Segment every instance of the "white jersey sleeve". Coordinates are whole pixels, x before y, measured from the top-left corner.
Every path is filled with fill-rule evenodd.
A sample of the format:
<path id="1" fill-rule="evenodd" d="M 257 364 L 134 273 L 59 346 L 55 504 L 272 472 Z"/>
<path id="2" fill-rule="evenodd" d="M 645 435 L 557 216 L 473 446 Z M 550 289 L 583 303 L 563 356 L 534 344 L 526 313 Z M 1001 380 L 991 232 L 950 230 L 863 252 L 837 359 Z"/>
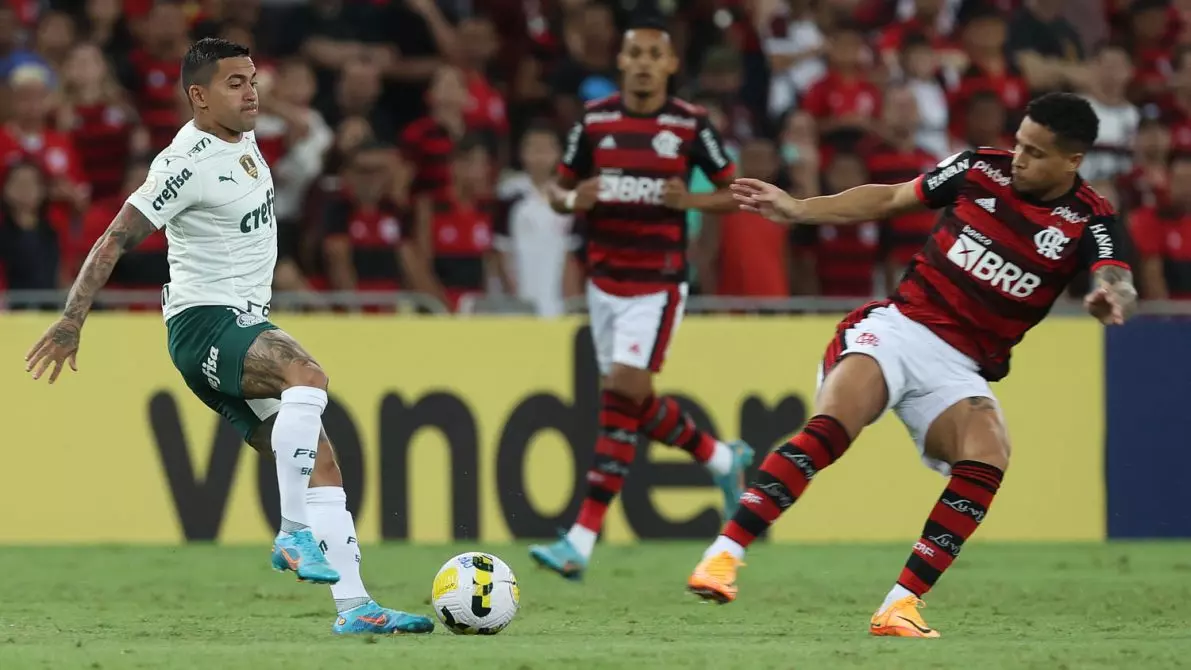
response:
<path id="1" fill-rule="evenodd" d="M 151 165 L 145 182 L 127 198 L 126 202 L 140 211 L 158 229 L 164 228 L 170 221 L 188 209 L 198 205 L 202 199 L 202 180 L 198 178 L 194 160 L 183 154 L 167 151 L 158 155 Z"/>

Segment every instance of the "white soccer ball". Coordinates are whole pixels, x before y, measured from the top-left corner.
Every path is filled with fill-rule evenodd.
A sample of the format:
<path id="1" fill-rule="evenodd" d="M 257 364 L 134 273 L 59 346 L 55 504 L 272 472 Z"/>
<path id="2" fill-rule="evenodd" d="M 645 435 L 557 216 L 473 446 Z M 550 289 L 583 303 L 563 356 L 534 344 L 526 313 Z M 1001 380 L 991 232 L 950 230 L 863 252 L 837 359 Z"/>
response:
<path id="1" fill-rule="evenodd" d="M 445 563 L 435 577 L 432 589 L 432 605 L 440 622 L 454 633 L 468 635 L 494 635 L 510 624 L 519 609 L 519 589 L 516 578 L 508 565 L 494 555 L 480 552 L 468 552 L 454 557 Z"/>

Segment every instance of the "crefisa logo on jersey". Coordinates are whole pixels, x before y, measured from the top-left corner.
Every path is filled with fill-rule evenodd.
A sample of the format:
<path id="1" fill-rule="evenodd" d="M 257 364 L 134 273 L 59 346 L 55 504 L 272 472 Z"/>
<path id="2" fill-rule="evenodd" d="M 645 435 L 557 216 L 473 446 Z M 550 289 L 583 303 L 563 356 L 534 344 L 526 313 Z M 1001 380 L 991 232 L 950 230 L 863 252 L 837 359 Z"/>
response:
<path id="1" fill-rule="evenodd" d="M 153 209 L 156 211 L 161 211 L 167 202 L 177 197 L 180 190 L 192 177 L 193 173 L 188 169 L 184 168 L 178 175 L 169 177 L 166 181 L 165 185 L 153 202 Z M 147 187 L 150 181 L 146 181 Z M 154 187 L 156 183 L 154 180 Z"/>

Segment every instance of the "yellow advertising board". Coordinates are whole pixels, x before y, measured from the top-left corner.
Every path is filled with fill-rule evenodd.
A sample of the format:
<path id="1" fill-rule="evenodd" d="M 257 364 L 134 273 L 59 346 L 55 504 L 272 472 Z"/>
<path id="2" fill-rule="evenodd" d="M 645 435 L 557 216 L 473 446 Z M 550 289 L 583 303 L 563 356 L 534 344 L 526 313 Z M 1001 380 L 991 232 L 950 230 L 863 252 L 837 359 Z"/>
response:
<path id="1" fill-rule="evenodd" d="M 492 542 L 548 535 L 573 519 L 597 429 L 598 383 L 588 333 L 580 320 L 541 321 L 518 318 L 423 319 L 374 316 L 274 316 L 277 323 L 298 338 L 329 372 L 332 403 L 323 419 L 340 455 L 361 541 L 404 539 L 427 543 L 469 538 Z M 32 382 L 23 371 L 23 353 L 49 323 L 45 315 L 0 315 L 0 400 L 3 406 L 6 483 L 0 490 L 0 543 L 177 543 L 188 539 L 257 544 L 271 537 L 277 516 L 274 471 L 189 392 L 167 356 L 164 325 L 157 316 L 95 314 L 84 329 L 78 374 L 67 371 L 55 386 Z M 995 388 L 1004 405 L 1014 443 L 1013 465 L 981 535 L 981 539 L 1080 540 L 1104 538 L 1102 334 L 1091 320 L 1053 319 L 1031 333 L 1015 355 L 1014 373 Z M 681 325 L 658 390 L 677 395 L 698 420 L 724 438 L 743 436 L 764 452 L 795 431 L 813 410 L 814 372 L 837 319 L 825 317 L 690 317 Z M 906 541 L 916 535 L 945 481 L 920 465 L 907 433 L 889 415 L 867 431 L 841 462 L 825 473 L 771 532 L 771 541 Z M 645 538 L 710 537 L 719 529 L 718 494 L 703 469 L 678 450 L 654 444 L 637 462 L 605 528 L 610 543 Z"/>

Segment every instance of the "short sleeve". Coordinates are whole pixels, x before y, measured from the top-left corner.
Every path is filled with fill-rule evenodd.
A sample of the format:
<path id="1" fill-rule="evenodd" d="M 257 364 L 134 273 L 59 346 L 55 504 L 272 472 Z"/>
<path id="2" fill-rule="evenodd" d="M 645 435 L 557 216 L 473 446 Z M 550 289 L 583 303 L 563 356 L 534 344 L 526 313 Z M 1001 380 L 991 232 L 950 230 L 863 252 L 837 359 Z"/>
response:
<path id="1" fill-rule="evenodd" d="M 696 135 L 691 153 L 692 164 L 700 169 L 713 184 L 722 185 L 731 180 L 735 172 L 735 167 L 719 133 L 706 116 L 699 116 L 696 127 Z"/>
<path id="2" fill-rule="evenodd" d="M 582 179 L 589 175 L 593 167 L 593 153 L 584 123 L 580 121 L 574 124 L 567 136 L 563 154 L 558 170 L 559 176 L 570 179 Z"/>
<path id="3" fill-rule="evenodd" d="M 918 177 L 915 186 L 919 200 L 932 209 L 940 209 L 954 204 L 965 181 L 972 157 L 972 151 L 965 151 L 953 155 L 938 163 L 934 169 Z"/>
<path id="4" fill-rule="evenodd" d="M 152 163 L 144 183 L 127 198 L 126 202 L 141 212 L 155 228 L 160 229 L 186 210 L 200 203 L 202 195 L 202 185 L 194 162 L 188 156 L 163 152 Z"/>
<path id="5" fill-rule="evenodd" d="M 1114 215 L 1102 215 L 1094 218 L 1085 228 L 1080 243 L 1080 250 L 1084 265 L 1092 272 L 1105 265 L 1113 265 L 1129 268 L 1125 247 L 1126 240 L 1118 218 Z"/>

